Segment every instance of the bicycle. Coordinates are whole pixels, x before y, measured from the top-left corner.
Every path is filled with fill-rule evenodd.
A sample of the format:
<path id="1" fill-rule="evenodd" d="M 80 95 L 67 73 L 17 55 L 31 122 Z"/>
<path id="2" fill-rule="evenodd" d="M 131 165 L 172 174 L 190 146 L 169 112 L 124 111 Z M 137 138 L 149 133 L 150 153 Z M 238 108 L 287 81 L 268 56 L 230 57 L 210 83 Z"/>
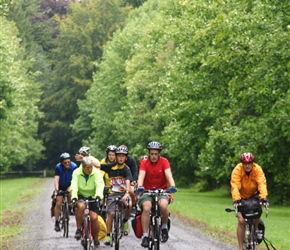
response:
<path id="1" fill-rule="evenodd" d="M 123 221 L 124 215 L 125 203 L 122 199 L 122 197 L 124 196 L 120 195 L 116 197 L 109 197 L 108 200 L 110 200 L 117 201 L 115 205 L 114 217 L 113 218 L 112 235 L 111 248 L 114 244 L 115 248 L 115 250 L 119 250 L 120 243 L 120 239 L 121 239 L 123 235 L 128 235 L 124 233 L 124 225 Z M 128 197 L 126 201 L 128 205 L 129 203 L 129 199 Z"/>
<path id="2" fill-rule="evenodd" d="M 94 241 L 92 231 L 91 219 L 89 214 L 90 212 L 89 207 L 89 203 L 92 202 L 97 202 L 99 208 L 100 204 L 99 205 L 100 201 L 93 200 L 89 197 L 90 198 L 83 198 L 83 200 L 76 202 L 85 202 L 84 216 L 83 219 L 81 229 L 81 245 L 83 246 L 84 250 L 94 250 Z"/>
<path id="3" fill-rule="evenodd" d="M 62 228 L 63 230 L 63 237 L 68 237 L 69 229 L 69 213 L 70 215 L 69 209 L 68 196 L 70 192 L 66 190 L 64 191 L 61 190 L 57 193 L 63 196 L 63 201 L 61 207 L 61 211 L 59 221 L 61 230 Z"/>
<path id="4" fill-rule="evenodd" d="M 150 215 L 149 234 L 149 244 L 148 249 L 150 250 L 154 249 L 155 250 L 159 250 L 160 246 L 161 236 L 161 224 L 160 209 L 158 203 L 158 196 L 163 195 L 169 196 L 170 195 L 170 191 L 169 190 L 159 189 L 154 189 L 150 190 L 144 190 L 143 194 L 147 194 L 148 195 L 153 196 L 153 201 Z"/>
<path id="5" fill-rule="evenodd" d="M 245 234 L 243 245 L 243 249 L 246 250 L 255 250 L 257 244 L 259 244 L 257 240 L 257 237 L 255 232 L 255 228 L 254 221 L 253 217 L 257 215 L 253 210 L 252 212 L 244 214 L 242 214 L 244 219 L 245 219 Z M 228 208 L 225 209 L 226 212 L 235 212 L 237 217 L 238 210 L 238 206 L 234 209 Z M 268 205 L 265 205 L 265 209 L 266 217 L 268 216 Z M 242 206 L 243 205 L 238 205 L 240 206 Z M 260 205 L 262 205 L 261 202 Z"/>

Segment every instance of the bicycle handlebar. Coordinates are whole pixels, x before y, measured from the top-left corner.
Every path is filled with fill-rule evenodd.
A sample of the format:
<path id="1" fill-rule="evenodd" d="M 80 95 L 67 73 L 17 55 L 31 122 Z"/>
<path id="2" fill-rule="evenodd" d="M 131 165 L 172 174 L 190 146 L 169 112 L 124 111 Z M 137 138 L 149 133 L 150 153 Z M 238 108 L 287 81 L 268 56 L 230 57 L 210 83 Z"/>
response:
<path id="1" fill-rule="evenodd" d="M 152 189 L 150 190 L 144 190 L 144 192 L 142 192 L 143 194 L 156 195 L 168 195 L 172 193 L 168 190 L 162 189 Z"/>

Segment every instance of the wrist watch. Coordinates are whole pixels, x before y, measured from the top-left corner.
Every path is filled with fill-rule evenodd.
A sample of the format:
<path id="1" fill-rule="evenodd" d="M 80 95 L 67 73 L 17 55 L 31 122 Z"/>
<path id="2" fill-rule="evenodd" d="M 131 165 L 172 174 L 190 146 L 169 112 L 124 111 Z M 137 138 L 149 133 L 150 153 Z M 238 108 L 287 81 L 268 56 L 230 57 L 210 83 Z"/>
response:
<path id="1" fill-rule="evenodd" d="M 129 190 L 126 190 L 126 193 L 129 194 Z"/>

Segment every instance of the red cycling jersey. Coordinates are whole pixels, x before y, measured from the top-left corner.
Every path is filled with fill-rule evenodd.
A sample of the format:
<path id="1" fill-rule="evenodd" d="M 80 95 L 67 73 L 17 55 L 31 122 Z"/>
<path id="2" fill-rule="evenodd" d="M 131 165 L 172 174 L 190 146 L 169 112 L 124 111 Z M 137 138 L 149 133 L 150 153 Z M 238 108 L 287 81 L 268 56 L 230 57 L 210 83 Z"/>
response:
<path id="1" fill-rule="evenodd" d="M 143 185 L 145 189 L 151 189 L 154 187 L 157 189 L 161 188 L 162 189 L 167 189 L 168 187 L 167 180 L 165 174 L 165 170 L 170 168 L 170 166 L 169 161 L 165 158 L 160 156 L 157 162 L 153 164 L 150 160 L 149 158 L 141 162 L 140 171 L 142 170 L 146 172 Z"/>

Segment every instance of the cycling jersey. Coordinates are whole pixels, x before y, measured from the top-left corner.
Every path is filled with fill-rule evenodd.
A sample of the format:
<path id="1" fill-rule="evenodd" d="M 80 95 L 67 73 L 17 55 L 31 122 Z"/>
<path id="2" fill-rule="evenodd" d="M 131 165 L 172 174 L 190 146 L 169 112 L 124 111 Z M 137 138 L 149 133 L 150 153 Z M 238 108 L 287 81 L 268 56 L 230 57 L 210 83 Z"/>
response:
<path id="1" fill-rule="evenodd" d="M 79 195 L 85 197 L 90 197 L 96 198 L 98 195 L 101 199 L 103 198 L 104 182 L 100 170 L 94 167 L 92 169 L 92 173 L 88 176 L 85 175 L 82 167 L 77 168 L 73 173 L 71 184 L 71 199 L 78 198 Z"/>
<path id="2" fill-rule="evenodd" d="M 170 165 L 168 160 L 164 157 L 160 156 L 157 162 L 153 164 L 150 160 L 149 158 L 142 161 L 141 164 L 139 172 L 140 171 L 145 171 L 146 173 L 143 185 L 145 189 L 151 189 L 154 187 L 156 188 L 167 189 L 168 187 L 165 171 L 166 169 L 170 169 Z"/>
<path id="3" fill-rule="evenodd" d="M 111 193 L 118 192 L 122 192 L 126 191 L 126 180 L 128 180 L 132 181 L 133 178 L 131 172 L 129 168 L 126 164 L 121 164 L 123 165 L 116 165 L 112 167 L 112 166 L 101 165 L 101 169 L 108 173 L 111 187 L 109 191 Z"/>
<path id="4" fill-rule="evenodd" d="M 59 190 L 67 190 L 67 189 L 71 184 L 72 177 L 73 171 L 77 168 L 77 164 L 71 161 L 69 166 L 70 167 L 66 169 L 62 164 L 63 163 L 58 163 L 55 168 L 55 176 L 59 176 Z"/>
<path id="5" fill-rule="evenodd" d="M 255 193 L 259 192 L 259 195 L 260 199 L 266 199 L 267 195 L 268 195 L 267 191 L 266 180 L 264 173 L 262 169 L 257 163 L 253 163 L 253 166 L 251 171 L 248 175 L 245 170 L 242 163 L 239 163 L 234 169 L 232 172 L 231 179 L 231 189 L 232 197 L 233 201 L 239 200 L 242 198 L 248 198 L 252 197 Z"/>

